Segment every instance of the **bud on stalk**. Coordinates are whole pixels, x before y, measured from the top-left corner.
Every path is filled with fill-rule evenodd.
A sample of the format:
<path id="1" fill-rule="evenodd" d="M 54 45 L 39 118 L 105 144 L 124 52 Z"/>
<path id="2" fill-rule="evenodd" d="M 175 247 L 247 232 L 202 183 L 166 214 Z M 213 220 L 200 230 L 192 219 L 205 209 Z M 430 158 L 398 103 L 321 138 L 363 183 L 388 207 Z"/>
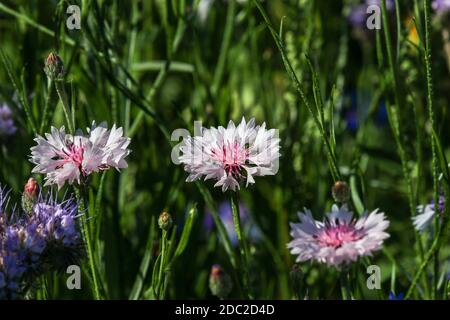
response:
<path id="1" fill-rule="evenodd" d="M 65 75 L 64 64 L 62 60 L 56 53 L 52 52 L 53 53 L 50 53 L 46 59 L 45 63 L 44 70 L 48 78 L 53 81 L 59 80 L 63 79 Z"/>
<path id="2" fill-rule="evenodd" d="M 347 203 L 350 198 L 350 189 L 346 182 L 342 181 L 338 181 L 333 185 L 332 190 L 332 195 L 335 201 L 339 203 Z"/>
<path id="3" fill-rule="evenodd" d="M 37 195 L 38 185 L 36 181 L 33 177 L 30 177 L 25 185 L 23 194 L 22 195 L 22 206 L 23 210 L 29 214 L 31 214 L 33 209 L 33 207 L 36 201 Z"/>
<path id="4" fill-rule="evenodd" d="M 209 279 L 209 286 L 212 294 L 222 299 L 226 298 L 232 289 L 232 284 L 230 276 L 224 272 L 221 266 L 216 264 L 212 266 L 212 267 Z"/>
<path id="5" fill-rule="evenodd" d="M 173 223 L 173 221 L 171 215 L 167 212 L 162 212 L 159 217 L 158 222 L 159 227 L 163 230 L 168 231 L 171 227 Z"/>

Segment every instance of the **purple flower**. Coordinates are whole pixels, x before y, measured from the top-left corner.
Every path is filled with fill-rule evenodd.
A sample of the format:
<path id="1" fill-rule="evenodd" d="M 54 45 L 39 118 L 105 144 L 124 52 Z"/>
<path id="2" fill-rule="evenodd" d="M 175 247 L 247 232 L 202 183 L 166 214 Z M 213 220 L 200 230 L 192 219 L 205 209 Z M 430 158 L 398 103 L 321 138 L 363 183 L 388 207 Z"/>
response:
<path id="1" fill-rule="evenodd" d="M 59 203 L 52 195 L 47 197 L 39 196 L 37 202 L 33 208 L 30 220 L 35 224 L 45 240 L 45 248 L 41 258 L 42 262 L 49 266 L 56 271 L 64 270 L 68 265 L 76 263 L 81 258 L 83 251 L 83 245 L 81 236 L 76 221 L 78 210 L 78 204 L 74 198 L 69 198 Z"/>
<path id="2" fill-rule="evenodd" d="M 78 209 L 77 202 L 72 197 L 60 202 L 51 195 L 46 197 L 41 194 L 37 198 L 30 212 L 7 212 L 8 194 L 5 190 L 0 188 L 0 298 L 13 299 L 23 297 L 35 277 L 47 271 L 57 271 L 73 263 L 81 256 L 82 243 L 80 234 L 75 220 L 77 216 Z"/>
<path id="3" fill-rule="evenodd" d="M 17 128 L 15 125 L 12 112 L 8 105 L 4 104 L 0 106 L 0 138 L 7 136 L 10 136 L 15 134 L 17 130 Z"/>
<path id="4" fill-rule="evenodd" d="M 404 300 L 404 293 L 401 293 L 397 295 L 394 294 L 396 293 L 390 292 L 389 297 L 388 301 L 389 300 Z"/>
<path id="5" fill-rule="evenodd" d="M 450 0 L 434 0 L 432 3 L 432 8 L 439 14 L 443 14 L 447 13 L 450 9 Z"/>
<path id="6" fill-rule="evenodd" d="M 347 130 L 353 133 L 357 132 L 359 128 L 368 118 L 371 99 L 370 95 L 363 91 L 359 92 L 353 89 L 352 91 L 347 91 L 345 95 L 348 107 L 343 110 L 343 115 Z M 385 100 L 380 100 L 374 119 L 375 124 L 380 127 L 385 127 L 388 123 L 388 118 Z"/>
<path id="7" fill-rule="evenodd" d="M 352 108 L 351 110 L 348 110 L 345 116 L 348 130 L 354 133 L 355 132 L 358 130 L 359 124 L 358 114 L 356 108 Z"/>
<path id="8" fill-rule="evenodd" d="M 379 6 L 381 9 L 382 1 L 380 0 L 366 0 L 366 4 L 367 6 L 374 5 Z M 395 1 L 393 0 L 386 0 L 386 7 L 387 11 L 392 11 L 395 7 Z"/>
<path id="9" fill-rule="evenodd" d="M 358 6 L 353 7 L 350 13 L 347 17 L 347 19 L 352 26 L 359 28 L 365 27 L 368 18 L 370 14 L 367 12 L 367 8 L 372 5 L 375 5 L 381 7 L 381 0 L 366 0 L 365 3 L 357 5 Z M 392 0 L 386 0 L 386 8 L 388 12 L 393 10 L 395 7 L 395 2 Z"/>
<path id="10" fill-rule="evenodd" d="M 367 18 L 367 14 L 366 12 L 367 6 L 363 4 L 360 5 L 356 6 L 355 6 L 347 17 L 347 19 L 352 26 L 360 28 L 364 26 L 366 22 Z"/>
<path id="11" fill-rule="evenodd" d="M 219 205 L 218 210 L 219 215 L 222 221 L 230 239 L 233 246 L 238 246 L 238 240 L 234 225 L 232 212 L 230 204 L 228 201 L 224 201 Z M 239 203 L 239 207 L 241 223 L 244 230 L 252 240 L 257 240 L 260 236 L 260 230 L 251 221 L 249 213 L 247 209 L 243 203 Z M 204 220 L 204 226 L 208 231 L 212 231 L 214 227 L 214 222 L 211 213 L 207 210 Z"/>
<path id="12" fill-rule="evenodd" d="M 51 197 L 44 199 L 41 197 L 40 201 L 34 206 L 33 211 L 34 216 L 31 218 L 42 228 L 42 232 L 47 242 L 55 242 L 63 246 L 69 246 L 76 245 L 80 239 L 79 233 L 76 227 L 75 220 L 77 212 L 77 204 L 73 199 L 69 199 L 61 203 L 59 203 Z"/>

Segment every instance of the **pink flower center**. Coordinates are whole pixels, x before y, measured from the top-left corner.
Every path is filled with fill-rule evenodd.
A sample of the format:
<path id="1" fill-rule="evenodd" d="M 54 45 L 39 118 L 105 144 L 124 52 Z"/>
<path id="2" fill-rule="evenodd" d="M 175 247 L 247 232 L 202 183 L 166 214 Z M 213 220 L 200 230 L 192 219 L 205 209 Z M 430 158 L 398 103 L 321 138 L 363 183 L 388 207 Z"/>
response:
<path id="1" fill-rule="evenodd" d="M 63 159 L 67 162 L 75 162 L 80 169 L 82 166 L 84 151 L 84 147 L 82 146 L 78 146 L 74 144 L 72 144 L 65 150 L 63 150 L 64 154 Z"/>
<path id="2" fill-rule="evenodd" d="M 248 149 L 244 147 L 237 143 L 234 143 L 232 146 L 223 144 L 222 149 L 216 148 L 211 150 L 212 156 L 213 154 L 213 159 L 221 163 L 228 175 L 232 175 L 236 177 L 242 177 L 241 168 L 245 163 L 248 157 L 249 153 Z"/>
<path id="3" fill-rule="evenodd" d="M 343 244 L 355 241 L 361 239 L 363 235 L 352 225 L 347 225 L 339 225 L 333 226 L 327 225 L 322 229 L 314 236 L 317 240 L 321 246 L 328 247 L 332 247 L 336 248 L 342 246 Z"/>

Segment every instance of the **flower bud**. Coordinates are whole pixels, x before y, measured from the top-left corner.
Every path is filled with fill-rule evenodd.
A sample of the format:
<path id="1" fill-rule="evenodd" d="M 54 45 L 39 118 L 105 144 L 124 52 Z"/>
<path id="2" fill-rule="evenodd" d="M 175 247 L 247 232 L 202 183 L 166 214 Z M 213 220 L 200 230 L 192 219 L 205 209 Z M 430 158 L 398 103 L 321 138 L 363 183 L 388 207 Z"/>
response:
<path id="1" fill-rule="evenodd" d="M 33 213 L 32 212 L 33 207 L 36 201 L 37 195 L 38 184 L 34 178 L 30 177 L 25 185 L 23 194 L 22 195 L 22 206 L 23 210 L 29 214 Z"/>
<path id="2" fill-rule="evenodd" d="M 166 231 L 170 229 L 173 223 L 173 221 L 171 215 L 167 212 L 162 212 L 159 217 L 158 222 L 158 224 L 161 229 Z"/>
<path id="3" fill-rule="evenodd" d="M 64 64 L 62 60 L 56 53 L 52 52 L 48 56 L 45 62 L 44 70 L 47 76 L 50 80 L 61 80 L 63 79 L 65 75 Z"/>
<path id="4" fill-rule="evenodd" d="M 338 181 L 333 185 L 332 190 L 332 195 L 335 201 L 339 203 L 343 203 L 347 202 L 350 198 L 350 189 L 346 182 L 342 181 Z"/>
<path id="5" fill-rule="evenodd" d="M 224 272 L 220 265 L 212 265 L 212 267 L 209 279 L 209 286 L 212 294 L 222 299 L 227 297 L 230 292 L 231 292 L 232 288 L 232 284 L 230 276 Z"/>

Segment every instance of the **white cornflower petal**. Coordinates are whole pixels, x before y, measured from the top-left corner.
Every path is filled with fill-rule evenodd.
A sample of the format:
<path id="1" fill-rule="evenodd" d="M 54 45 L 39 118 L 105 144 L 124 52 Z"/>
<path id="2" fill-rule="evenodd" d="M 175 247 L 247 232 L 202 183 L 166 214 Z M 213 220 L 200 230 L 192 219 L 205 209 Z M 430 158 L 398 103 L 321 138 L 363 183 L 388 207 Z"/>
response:
<path id="1" fill-rule="evenodd" d="M 416 230 L 421 233 L 427 229 L 431 225 L 433 221 L 436 216 L 434 201 L 432 201 L 426 205 L 419 205 L 417 208 L 417 215 L 412 218 L 413 224 Z M 438 198 L 437 209 L 439 218 L 441 218 L 445 208 L 445 197 L 442 193 Z"/>
<path id="2" fill-rule="evenodd" d="M 417 207 L 417 211 L 420 212 L 420 213 L 413 217 L 412 216 L 413 224 L 414 226 L 417 231 L 422 232 L 429 227 L 435 216 L 435 214 L 434 205 L 429 204 L 427 205 L 421 205 Z"/>

